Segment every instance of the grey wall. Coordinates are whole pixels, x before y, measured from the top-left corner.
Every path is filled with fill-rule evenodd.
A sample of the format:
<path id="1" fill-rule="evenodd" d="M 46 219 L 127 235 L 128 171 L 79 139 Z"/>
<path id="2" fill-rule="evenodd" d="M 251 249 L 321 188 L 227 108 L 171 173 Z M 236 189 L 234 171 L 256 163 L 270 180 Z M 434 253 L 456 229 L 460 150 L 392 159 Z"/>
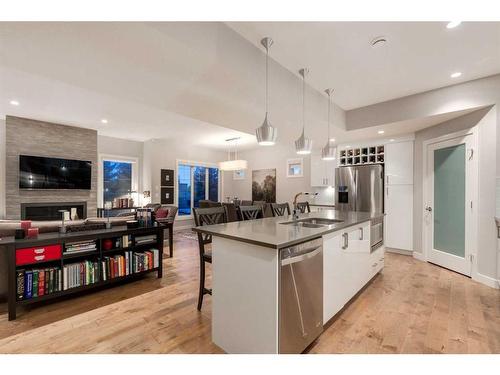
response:
<path id="1" fill-rule="evenodd" d="M 199 162 L 216 163 L 226 159 L 227 155 L 225 151 L 220 151 L 202 147 L 184 144 L 173 139 L 168 140 L 152 140 L 144 142 L 144 151 L 143 186 L 144 190 L 150 190 L 153 203 L 160 203 L 160 169 L 171 169 L 176 170 L 176 160 L 183 160 Z M 175 224 L 177 227 L 184 226 L 189 226 L 193 224 L 192 220 L 176 220 Z M 222 192 L 221 197 L 225 197 L 224 188 L 224 184 L 222 183 Z M 173 203 L 177 206 L 177 201 Z"/>
<path id="2" fill-rule="evenodd" d="M 416 133 L 415 147 L 414 206 L 414 249 L 418 252 L 422 251 L 421 237 L 422 233 L 421 221 L 423 208 L 422 195 L 422 142 L 427 139 L 455 131 L 478 125 L 479 169 L 479 189 L 477 263 L 479 273 L 490 278 L 497 278 L 497 269 L 496 233 L 493 216 L 500 215 L 500 204 L 495 204 L 498 199 L 496 191 L 500 194 L 500 152 L 496 152 L 500 146 L 500 133 L 497 129 L 500 125 L 500 114 L 498 110 L 500 103 L 500 75 L 492 76 L 397 99 L 353 110 L 346 112 L 347 129 L 352 130 L 413 119 L 421 118 L 444 113 L 483 106 L 488 108 L 444 123 Z"/>
<path id="3" fill-rule="evenodd" d="M 5 218 L 5 191 L 6 193 L 5 184 L 5 145 L 6 147 L 5 140 L 5 134 L 6 130 L 5 125 L 5 120 L 0 118 L 0 219 Z"/>
<path id="4" fill-rule="evenodd" d="M 487 108 L 476 111 L 464 116 L 445 122 L 441 124 L 415 133 L 414 162 L 414 221 L 414 250 L 421 253 L 423 248 L 422 239 L 422 232 L 423 208 L 425 204 L 423 201 L 423 186 L 424 174 L 423 155 L 424 151 L 423 146 L 424 141 L 436 138 L 444 135 L 471 128 L 479 124 L 480 140 L 479 139 L 480 153 L 480 170 L 490 171 L 490 176 L 480 180 L 483 190 L 490 183 L 489 195 L 494 191 L 495 177 L 491 168 L 491 159 L 495 159 L 494 151 L 496 147 L 487 144 L 488 140 L 494 139 L 495 128 L 489 124 L 480 122 L 492 109 Z M 487 212 L 490 211 L 490 218 L 494 217 L 495 213 L 495 206 L 492 204 L 490 209 L 486 208 Z M 487 262 L 480 267 L 487 270 L 488 266 Z M 482 258 L 487 259 L 487 253 L 484 257 L 478 257 L 482 264 Z M 495 223 L 491 220 L 490 227 Z"/>
<path id="5" fill-rule="evenodd" d="M 237 197 L 241 199 L 252 200 L 251 183 L 252 185 L 252 170 L 263 169 L 276 169 L 276 196 L 277 202 L 292 202 L 294 195 L 300 191 L 310 191 L 310 159 L 308 155 L 303 156 L 304 164 L 304 176 L 295 178 L 286 178 L 286 163 L 287 159 L 296 158 L 300 157 L 295 152 L 291 145 L 278 144 L 271 147 L 261 147 L 256 150 L 243 151 L 239 153 L 239 157 L 248 161 L 248 167 L 244 180 L 233 180 L 232 172 L 226 174 L 225 181 L 230 181 L 233 186 L 225 188 L 225 196 Z"/>
<path id="6" fill-rule="evenodd" d="M 32 202 L 67 202 L 86 201 L 88 216 L 96 212 L 97 196 L 97 131 L 93 130 L 33 120 L 15 117 L 7 116 L 6 121 L 6 219 L 20 219 L 20 204 Z M 91 190 L 56 190 L 52 191 L 46 190 L 32 191 L 19 189 L 18 185 L 19 155 L 22 154 L 84 160 L 92 161 L 92 175 Z"/>

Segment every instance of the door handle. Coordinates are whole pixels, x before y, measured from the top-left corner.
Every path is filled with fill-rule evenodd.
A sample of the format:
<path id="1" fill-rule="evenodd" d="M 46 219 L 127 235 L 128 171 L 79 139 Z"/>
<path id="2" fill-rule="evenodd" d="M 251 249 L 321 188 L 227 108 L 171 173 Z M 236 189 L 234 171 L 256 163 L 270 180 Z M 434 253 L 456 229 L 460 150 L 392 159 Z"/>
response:
<path id="1" fill-rule="evenodd" d="M 364 239 L 364 235 L 363 228 L 361 227 L 359 228 L 360 234 L 359 240 L 363 240 Z"/>
<path id="2" fill-rule="evenodd" d="M 389 175 L 387 175 L 386 178 L 386 183 L 389 184 Z"/>
<path id="3" fill-rule="evenodd" d="M 342 235 L 344 242 L 343 247 L 342 245 L 342 249 L 347 249 L 348 245 L 348 235 L 347 233 L 343 233 Z"/>
<path id="4" fill-rule="evenodd" d="M 426 209 L 425 210 L 429 212 L 432 212 L 432 207 L 428 206 L 424 208 Z"/>

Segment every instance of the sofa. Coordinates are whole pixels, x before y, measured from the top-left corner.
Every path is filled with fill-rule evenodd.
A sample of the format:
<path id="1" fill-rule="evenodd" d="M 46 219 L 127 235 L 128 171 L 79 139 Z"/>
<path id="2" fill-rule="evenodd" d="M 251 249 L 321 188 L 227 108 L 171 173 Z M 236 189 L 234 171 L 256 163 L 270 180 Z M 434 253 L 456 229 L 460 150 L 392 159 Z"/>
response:
<path id="1" fill-rule="evenodd" d="M 20 228 L 20 220 L 0 220 L 0 238 L 4 237 L 13 236 L 15 235 L 15 230 Z M 58 232 L 61 225 L 61 220 L 56 221 L 32 221 L 32 227 L 39 228 L 40 233 Z M 65 226 L 71 230 L 70 228 L 84 225 L 95 224 L 102 224 L 103 228 L 108 218 L 89 218 L 84 220 L 73 220 L 65 221 Z M 126 221 L 135 219 L 133 215 L 129 215 L 127 216 L 109 218 L 113 226 L 119 226 L 126 225 Z"/>

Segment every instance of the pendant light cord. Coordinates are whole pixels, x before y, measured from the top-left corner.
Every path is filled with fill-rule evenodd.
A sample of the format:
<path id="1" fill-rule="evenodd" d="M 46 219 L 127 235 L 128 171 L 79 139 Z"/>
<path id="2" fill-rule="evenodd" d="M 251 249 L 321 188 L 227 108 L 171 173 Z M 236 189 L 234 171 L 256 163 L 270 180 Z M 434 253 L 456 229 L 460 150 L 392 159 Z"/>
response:
<path id="1" fill-rule="evenodd" d="M 269 51 L 269 47 L 267 44 L 266 49 L 266 94 L 266 104 L 265 102 L 266 110 L 266 117 L 268 113 L 269 101 L 269 87 L 268 89 L 269 83 L 268 84 L 269 79 L 268 70 Z"/>
<path id="2" fill-rule="evenodd" d="M 303 76 L 303 95 L 302 99 L 303 103 L 303 134 L 305 134 L 305 76 L 306 72 L 304 67 Z"/>
<path id="3" fill-rule="evenodd" d="M 328 144 L 330 144 L 330 115 L 331 97 L 331 93 L 329 90 L 328 95 Z"/>

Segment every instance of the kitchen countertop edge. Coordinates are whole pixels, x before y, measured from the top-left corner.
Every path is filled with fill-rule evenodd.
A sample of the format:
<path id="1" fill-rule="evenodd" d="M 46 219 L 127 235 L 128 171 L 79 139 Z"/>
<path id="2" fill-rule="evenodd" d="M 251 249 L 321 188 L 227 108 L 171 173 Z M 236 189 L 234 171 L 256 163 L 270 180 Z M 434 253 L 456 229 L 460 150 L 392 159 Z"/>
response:
<path id="1" fill-rule="evenodd" d="M 309 234 L 305 234 L 299 238 L 292 240 L 278 243 L 274 243 L 252 239 L 220 232 L 214 229 L 223 227 L 228 224 L 218 224 L 191 228 L 194 232 L 208 234 L 218 237 L 229 239 L 264 247 L 275 249 L 277 250 L 288 247 L 311 240 L 319 238 L 327 234 L 335 232 L 362 223 L 383 217 L 385 214 L 381 213 L 375 214 L 364 213 L 357 213 L 367 215 L 357 220 L 346 220 L 341 223 L 333 224 L 323 228 L 318 228 L 318 232 Z M 275 225 L 283 225 L 282 222 L 288 222 L 289 220 L 282 217 L 274 219 L 279 220 L 275 222 Z M 314 217 L 318 215 L 318 213 L 311 213 L 306 216 L 302 215 L 301 218 L 308 217 Z M 265 219 L 256 219 L 259 220 L 267 220 Z"/>

